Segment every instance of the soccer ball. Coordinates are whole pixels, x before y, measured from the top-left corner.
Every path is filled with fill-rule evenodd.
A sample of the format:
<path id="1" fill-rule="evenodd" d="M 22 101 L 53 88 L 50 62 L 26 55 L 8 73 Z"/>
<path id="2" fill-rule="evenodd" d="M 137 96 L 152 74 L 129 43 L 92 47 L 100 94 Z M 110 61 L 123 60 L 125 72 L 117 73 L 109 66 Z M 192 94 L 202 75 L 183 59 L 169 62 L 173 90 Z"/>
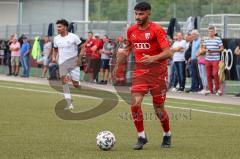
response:
<path id="1" fill-rule="evenodd" d="M 109 149 L 113 148 L 114 145 L 116 141 L 114 134 L 109 131 L 103 131 L 99 133 L 98 134 L 96 138 L 97 140 L 97 146 L 102 150 L 111 150 Z"/>

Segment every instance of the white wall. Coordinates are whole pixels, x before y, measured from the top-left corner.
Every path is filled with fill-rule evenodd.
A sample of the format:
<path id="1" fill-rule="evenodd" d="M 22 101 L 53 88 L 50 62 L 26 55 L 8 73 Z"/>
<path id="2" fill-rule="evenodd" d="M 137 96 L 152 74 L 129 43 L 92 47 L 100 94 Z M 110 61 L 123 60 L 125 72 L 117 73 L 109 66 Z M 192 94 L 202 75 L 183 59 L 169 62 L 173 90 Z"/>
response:
<path id="1" fill-rule="evenodd" d="M 16 25 L 18 22 L 18 0 L 0 0 L 0 25 Z"/>
<path id="2" fill-rule="evenodd" d="M 83 20 L 84 18 L 84 0 L 23 0 L 22 24 L 37 24 L 48 23 L 53 22 L 54 24 L 56 20 L 64 18 L 68 20 L 68 21 L 77 20 Z"/>
<path id="3" fill-rule="evenodd" d="M 46 34 L 47 30 L 48 23 L 55 23 L 59 19 L 66 18 L 69 22 L 74 21 L 79 21 L 84 20 L 84 2 L 85 0 L 0 0 L 0 38 L 6 38 L 12 33 L 18 33 L 19 35 L 23 33 L 27 35 L 30 34 L 33 36 L 37 35 Z M 16 27 L 17 23 L 24 24 L 20 27 Z M 20 4 L 19 1 L 23 1 Z M 18 9 L 22 7 L 22 9 Z M 5 26 L 8 25 L 8 27 Z"/>

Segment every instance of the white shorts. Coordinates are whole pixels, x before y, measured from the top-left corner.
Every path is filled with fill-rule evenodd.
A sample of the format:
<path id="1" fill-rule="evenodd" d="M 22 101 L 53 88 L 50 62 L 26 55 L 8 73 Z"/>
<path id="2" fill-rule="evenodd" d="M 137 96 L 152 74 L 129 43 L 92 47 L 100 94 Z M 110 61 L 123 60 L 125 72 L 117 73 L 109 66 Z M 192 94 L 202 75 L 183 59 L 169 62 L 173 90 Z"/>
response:
<path id="1" fill-rule="evenodd" d="M 41 64 L 45 66 L 49 66 L 50 62 L 50 58 L 47 57 L 49 56 L 41 56 L 38 60 L 37 58 L 37 63 L 40 64 Z"/>
<path id="2" fill-rule="evenodd" d="M 74 81 L 80 81 L 80 67 L 76 67 L 70 71 L 67 75 L 68 76 Z"/>
<path id="3" fill-rule="evenodd" d="M 50 62 L 50 58 L 47 57 L 49 56 L 43 56 L 43 62 L 42 62 L 44 66 L 48 66 Z"/>
<path id="4" fill-rule="evenodd" d="M 60 77 L 65 76 L 69 76 L 72 80 L 77 81 L 81 80 L 80 79 L 80 67 L 78 66 L 76 66 L 76 62 L 77 58 L 72 58 L 70 59 L 69 59 L 62 64 L 59 65 L 59 71 Z"/>

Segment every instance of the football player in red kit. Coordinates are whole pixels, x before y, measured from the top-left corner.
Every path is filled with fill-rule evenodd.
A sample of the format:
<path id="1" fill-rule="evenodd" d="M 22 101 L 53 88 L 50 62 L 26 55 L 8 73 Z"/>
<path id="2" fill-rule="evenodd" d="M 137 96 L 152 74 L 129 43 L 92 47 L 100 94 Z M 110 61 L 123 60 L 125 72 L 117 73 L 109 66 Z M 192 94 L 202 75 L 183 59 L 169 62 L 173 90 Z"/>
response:
<path id="1" fill-rule="evenodd" d="M 152 96 L 152 100 L 154 109 L 156 114 L 160 121 L 163 129 L 163 140 L 160 147 L 167 148 L 171 146 L 171 134 L 169 124 L 169 118 L 167 113 L 164 107 L 164 103 L 166 98 L 167 86 L 167 59 L 172 57 L 172 51 L 170 51 L 170 44 L 167 38 L 166 33 L 162 27 L 155 23 L 150 21 L 149 17 L 151 13 L 151 6 L 146 2 L 140 2 L 134 7 L 135 13 L 135 18 L 137 23 L 128 28 L 127 35 L 128 40 L 130 44 L 121 52 L 122 56 L 127 57 L 132 51 L 135 56 L 135 67 L 133 71 L 132 83 L 131 92 L 131 111 L 134 124 L 138 133 L 138 141 L 133 147 L 134 150 L 138 150 L 142 149 L 144 144 L 148 142 L 146 134 L 144 130 L 143 117 L 141 106 L 142 101 L 145 94 L 149 92 Z M 123 58 L 120 58 L 117 62 L 116 70 L 122 68 L 120 67 Z"/>

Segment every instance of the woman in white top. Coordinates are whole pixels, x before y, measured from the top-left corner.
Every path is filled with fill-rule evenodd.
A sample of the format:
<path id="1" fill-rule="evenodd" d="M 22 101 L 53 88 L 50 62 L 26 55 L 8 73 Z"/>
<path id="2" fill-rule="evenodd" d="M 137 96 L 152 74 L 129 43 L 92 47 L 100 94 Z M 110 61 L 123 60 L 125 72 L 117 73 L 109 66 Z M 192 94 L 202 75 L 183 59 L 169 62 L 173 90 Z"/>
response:
<path id="1" fill-rule="evenodd" d="M 50 62 L 51 58 L 49 57 L 51 57 L 52 47 L 52 43 L 50 41 L 48 36 L 45 36 L 44 38 L 44 42 L 42 55 L 43 57 L 42 56 L 43 63 L 42 76 L 40 77 L 45 78 L 48 68 L 48 66 Z"/>

